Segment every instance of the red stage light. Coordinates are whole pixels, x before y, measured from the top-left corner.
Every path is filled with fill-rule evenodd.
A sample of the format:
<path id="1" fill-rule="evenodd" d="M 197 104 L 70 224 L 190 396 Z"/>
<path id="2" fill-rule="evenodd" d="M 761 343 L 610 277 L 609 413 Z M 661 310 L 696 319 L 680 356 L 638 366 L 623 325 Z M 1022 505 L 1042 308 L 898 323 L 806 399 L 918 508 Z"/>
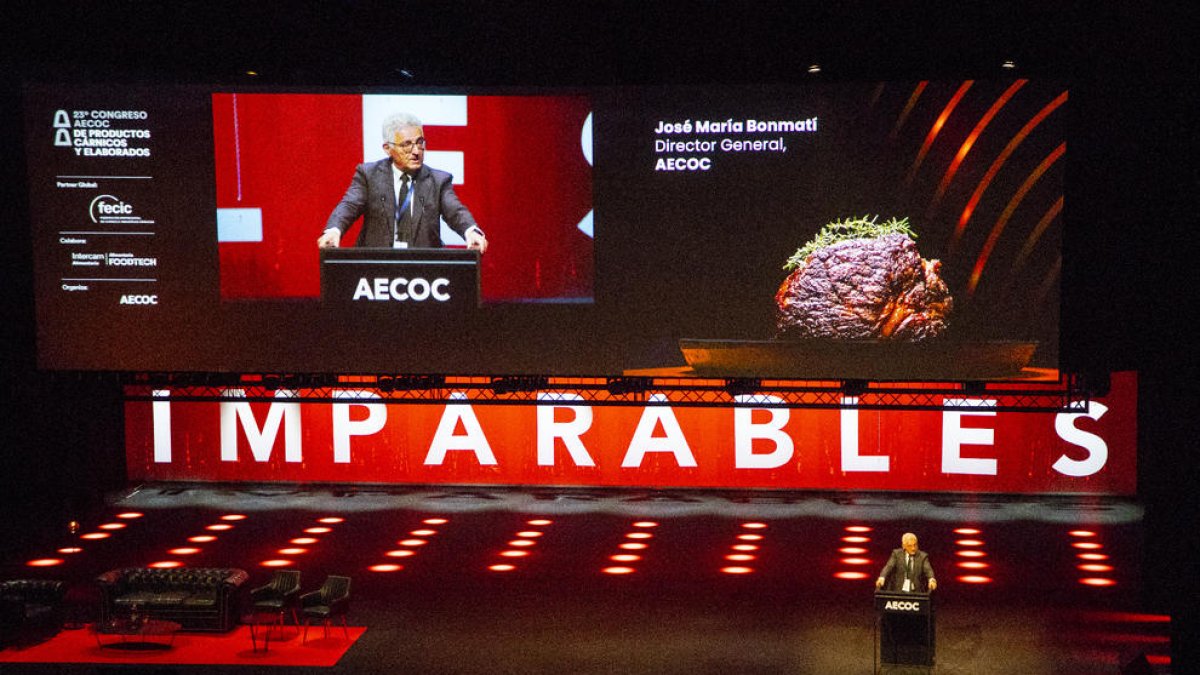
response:
<path id="1" fill-rule="evenodd" d="M 1111 565 L 1103 564 L 1082 564 L 1077 566 L 1080 570 L 1091 572 L 1111 572 L 1115 568 Z"/>
<path id="2" fill-rule="evenodd" d="M 981 533 L 981 530 L 974 528 L 958 528 L 952 531 L 955 533 L 962 535 L 977 535 Z"/>
<path id="3" fill-rule="evenodd" d="M 516 537 L 527 538 L 535 538 L 543 536 L 544 533 L 537 531 L 521 531 L 516 533 Z"/>
<path id="4" fill-rule="evenodd" d="M 218 538 L 216 536 L 208 535 L 199 535 L 197 536 L 189 537 L 188 541 L 195 543 L 208 543 L 216 540 Z"/>
<path id="5" fill-rule="evenodd" d="M 509 564 L 495 564 L 488 567 L 489 570 L 497 572 L 505 572 L 514 571 L 516 568 L 516 566 Z"/>
<path id="6" fill-rule="evenodd" d="M 514 558 L 521 557 L 525 557 L 529 555 L 529 551 L 523 550 L 505 550 L 507 551 L 502 551 L 499 555 L 503 557 Z"/>
<path id="7" fill-rule="evenodd" d="M 279 549 L 278 552 L 281 555 L 299 555 L 308 552 L 307 548 L 298 548 L 287 548 Z"/>
<path id="8" fill-rule="evenodd" d="M 410 557 L 416 554 L 414 551 L 407 549 L 403 549 L 399 550 L 394 550 L 386 552 L 385 555 L 389 557 L 395 557 L 399 558 L 404 557 Z"/>
<path id="9" fill-rule="evenodd" d="M 744 529 L 753 529 L 757 530 L 761 529 L 765 529 L 769 526 L 765 523 L 759 522 L 749 522 L 741 524 Z"/>
<path id="10" fill-rule="evenodd" d="M 957 578 L 959 582 L 969 584 L 984 584 L 992 582 L 992 578 L 986 576 L 972 575 L 958 576 Z"/>
<path id="11" fill-rule="evenodd" d="M 119 519 L 135 519 L 143 517 L 144 514 L 139 512 L 124 512 L 114 516 Z"/>
<path id="12" fill-rule="evenodd" d="M 740 566 L 731 566 L 720 568 L 722 573 L 734 575 L 741 575 L 753 573 L 753 568 Z"/>
<path id="13" fill-rule="evenodd" d="M 859 533 L 863 533 L 872 531 L 872 528 L 867 526 L 848 526 L 844 529 L 849 532 Z"/>
<path id="14" fill-rule="evenodd" d="M 165 569 L 178 568 L 183 566 L 183 563 L 178 561 L 161 561 L 159 562 L 151 563 L 148 567 L 160 569 Z"/>
<path id="15" fill-rule="evenodd" d="M 232 529 L 233 525 L 223 524 L 215 524 L 206 526 L 205 530 L 214 531 L 227 531 Z"/>
<path id="16" fill-rule="evenodd" d="M 103 530 L 110 530 L 108 531 L 124 529 L 126 525 L 122 523 L 106 523 L 98 526 L 98 529 Z"/>
<path id="17" fill-rule="evenodd" d="M 198 553 L 202 550 L 200 548 L 188 547 L 181 547 L 168 550 L 168 553 L 175 555 L 193 555 Z"/>
<path id="18" fill-rule="evenodd" d="M 405 539 L 397 542 L 398 545 L 410 547 L 417 547 L 425 545 L 427 542 L 421 539 Z"/>
<path id="19" fill-rule="evenodd" d="M 1083 584 L 1096 587 L 1107 587 L 1115 585 L 1117 584 L 1114 580 L 1105 578 L 1082 578 L 1078 581 Z"/>
<path id="20" fill-rule="evenodd" d="M 403 569 L 403 565 L 393 564 L 376 564 L 367 568 L 370 571 L 382 573 L 387 573 L 399 571 Z"/>
<path id="21" fill-rule="evenodd" d="M 437 530 L 427 529 L 418 529 L 410 532 L 410 535 L 418 537 L 432 536 L 437 534 Z"/>
<path id="22" fill-rule="evenodd" d="M 744 541 L 759 541 L 763 539 L 763 535 L 753 534 L 737 534 L 737 539 Z"/>
<path id="23" fill-rule="evenodd" d="M 535 541 L 526 539 L 517 539 L 508 542 L 508 545 L 514 547 L 518 548 L 525 547 L 533 547 L 536 543 Z"/>
<path id="24" fill-rule="evenodd" d="M 261 562 L 260 565 L 266 567 L 284 567 L 292 565 L 293 561 L 285 559 L 274 559 L 272 560 L 266 560 Z"/>
<path id="25" fill-rule="evenodd" d="M 107 533 L 90 533 L 81 535 L 80 539 L 89 540 L 99 540 L 109 538 L 111 535 Z"/>
<path id="26" fill-rule="evenodd" d="M 1093 537 L 1097 535 L 1094 531 L 1086 530 L 1073 530 L 1068 533 L 1070 536 L 1084 538 Z"/>
<path id="27" fill-rule="evenodd" d="M 228 514 L 220 517 L 221 520 L 226 521 L 237 521 L 246 520 L 247 516 L 240 514 Z"/>
<path id="28" fill-rule="evenodd" d="M 635 562 L 641 560 L 641 556 L 633 554 L 616 554 L 609 557 L 615 562 Z"/>
<path id="29" fill-rule="evenodd" d="M 868 578 L 868 574 L 861 572 L 839 572 L 833 575 L 836 578 L 846 580 L 860 580 Z"/>
<path id="30" fill-rule="evenodd" d="M 988 567 L 988 563 L 980 561 L 959 561 L 956 566 L 966 569 L 984 569 Z"/>
<path id="31" fill-rule="evenodd" d="M 963 550 L 961 551 L 956 551 L 956 556 L 972 558 L 985 557 L 987 552 L 976 550 Z"/>
<path id="32" fill-rule="evenodd" d="M 1071 544 L 1073 547 L 1086 550 L 1093 550 L 1102 548 L 1102 545 L 1097 543 L 1091 542 L 1076 542 Z"/>
<path id="33" fill-rule="evenodd" d="M 867 553 L 867 548 L 857 547 L 843 547 L 838 549 L 839 552 L 844 554 L 851 555 L 859 555 Z"/>
<path id="34" fill-rule="evenodd" d="M 325 527 L 311 527 L 303 530 L 305 533 L 312 534 L 323 534 L 331 532 L 333 528 Z"/>
<path id="35" fill-rule="evenodd" d="M 644 543 L 634 542 L 626 542 L 618 545 L 619 548 L 627 550 L 642 550 L 648 548 L 648 545 Z"/>
<path id="36" fill-rule="evenodd" d="M 1110 558 L 1107 554 L 1099 553 L 1080 553 L 1076 555 L 1081 559 L 1094 561 L 1107 560 Z"/>
<path id="37" fill-rule="evenodd" d="M 846 536 L 841 538 L 843 542 L 852 543 L 866 543 L 871 541 L 870 537 L 858 536 Z"/>
<path id="38" fill-rule="evenodd" d="M 25 565 L 32 567 L 48 567 L 60 565 L 66 562 L 62 559 L 56 558 L 44 558 L 40 559 L 29 560 Z"/>
<path id="39" fill-rule="evenodd" d="M 650 539 L 654 536 L 650 533 L 644 532 L 634 532 L 632 533 L 628 533 L 624 536 L 629 539 L 640 540 Z"/>
<path id="40" fill-rule="evenodd" d="M 871 563 L 870 559 L 864 558 L 857 558 L 854 557 L 850 558 L 846 558 L 842 559 L 842 563 L 850 565 L 867 565 Z"/>
<path id="41" fill-rule="evenodd" d="M 336 524 L 341 523 L 345 521 L 345 519 L 341 517 L 324 517 L 317 520 L 317 522 L 325 524 Z"/>
<path id="42" fill-rule="evenodd" d="M 317 538 L 305 537 L 300 538 L 295 538 L 289 541 L 290 543 L 298 545 L 309 545 L 317 543 L 319 541 Z"/>
<path id="43" fill-rule="evenodd" d="M 653 528 L 658 526 L 658 522 L 648 521 L 639 521 L 632 524 L 633 527 L 642 528 Z"/>
<path id="44" fill-rule="evenodd" d="M 57 550 L 58 553 L 63 554 L 75 554 L 80 553 L 85 549 L 78 547 L 65 547 Z"/>
<path id="45" fill-rule="evenodd" d="M 546 526 L 552 524 L 553 520 L 544 519 L 528 520 L 526 524 L 533 526 Z"/>
<path id="46" fill-rule="evenodd" d="M 962 539 L 956 541 L 956 545 L 961 546 L 969 547 L 974 546 L 983 546 L 984 544 L 983 540 L 973 539 Z"/>
<path id="47" fill-rule="evenodd" d="M 757 545 L 753 544 L 736 544 L 731 546 L 731 549 L 739 551 L 755 551 L 761 548 Z"/>
<path id="48" fill-rule="evenodd" d="M 430 525 L 443 525 L 449 523 L 448 519 L 442 518 L 430 518 L 422 521 L 423 524 Z"/>
<path id="49" fill-rule="evenodd" d="M 625 575 L 634 573 L 635 569 L 630 567 L 618 566 L 611 567 L 602 568 L 603 573 L 611 575 Z"/>
<path id="50" fill-rule="evenodd" d="M 757 556 L 750 554 L 729 554 L 725 556 L 725 559 L 735 562 L 746 562 L 755 560 Z"/>

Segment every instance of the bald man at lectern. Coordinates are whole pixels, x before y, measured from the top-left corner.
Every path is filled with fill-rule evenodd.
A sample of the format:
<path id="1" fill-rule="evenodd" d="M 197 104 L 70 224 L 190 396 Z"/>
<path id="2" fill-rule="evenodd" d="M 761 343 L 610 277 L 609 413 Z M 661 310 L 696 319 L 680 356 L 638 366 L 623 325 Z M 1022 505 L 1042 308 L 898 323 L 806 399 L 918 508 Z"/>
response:
<path id="1" fill-rule="evenodd" d="M 442 219 L 466 241 L 467 248 L 485 252 L 489 243 L 469 211 L 460 201 L 453 188 L 451 174 L 426 166 L 424 160 L 426 142 L 421 121 L 409 113 L 398 113 L 387 118 L 382 125 L 383 146 L 388 158 L 358 165 L 350 186 L 331 214 L 318 241 L 319 248 L 335 248 L 340 246 L 342 234 L 362 215 L 363 225 L 355 246 L 379 248 L 438 248 L 442 246 L 440 223 Z"/>
<path id="2" fill-rule="evenodd" d="M 877 589 L 899 592 L 932 592 L 938 586 L 926 552 L 919 550 L 917 536 L 910 532 L 902 535 L 902 547 L 893 551 L 888 561 L 880 573 L 875 585 Z"/>

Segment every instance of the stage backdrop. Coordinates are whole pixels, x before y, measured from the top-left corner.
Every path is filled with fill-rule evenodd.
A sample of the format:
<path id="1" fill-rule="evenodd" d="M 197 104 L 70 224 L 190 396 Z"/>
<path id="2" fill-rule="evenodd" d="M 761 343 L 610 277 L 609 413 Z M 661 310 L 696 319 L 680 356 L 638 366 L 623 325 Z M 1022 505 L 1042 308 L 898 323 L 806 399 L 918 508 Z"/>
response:
<path id="1" fill-rule="evenodd" d="M 278 402 L 210 401 L 129 401 L 126 405 L 127 468 L 133 481 L 215 481 L 674 487 L 1042 493 L 1134 494 L 1136 490 L 1136 374 L 1116 373 L 1109 394 L 1091 401 L 1086 412 L 1059 413 L 999 412 L 988 409 L 986 399 L 973 399 L 958 409 L 938 411 L 773 409 L 650 406 L 614 407 L 473 404 L 466 398 L 449 404 L 307 403 L 286 400 L 292 393 L 282 391 Z"/>

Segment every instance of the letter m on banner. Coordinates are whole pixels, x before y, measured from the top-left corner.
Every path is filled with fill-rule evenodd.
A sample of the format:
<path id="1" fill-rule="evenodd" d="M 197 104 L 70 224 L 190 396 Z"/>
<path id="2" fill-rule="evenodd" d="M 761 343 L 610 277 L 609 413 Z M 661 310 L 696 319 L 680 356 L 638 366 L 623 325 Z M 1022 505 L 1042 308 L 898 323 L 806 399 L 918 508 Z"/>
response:
<path id="1" fill-rule="evenodd" d="M 243 401 L 221 401 L 220 406 L 220 428 L 221 460 L 231 462 L 238 461 L 238 432 L 239 426 L 244 433 L 255 461 L 260 462 L 269 461 L 281 427 L 284 431 L 284 461 L 297 463 L 302 461 L 301 432 L 301 411 L 299 401 L 271 402 L 262 425 L 258 423 L 250 403 Z M 279 389 L 275 394 L 276 399 L 289 399 L 295 397 L 295 392 Z M 224 395 L 230 397 L 244 397 L 244 390 L 225 390 Z"/>

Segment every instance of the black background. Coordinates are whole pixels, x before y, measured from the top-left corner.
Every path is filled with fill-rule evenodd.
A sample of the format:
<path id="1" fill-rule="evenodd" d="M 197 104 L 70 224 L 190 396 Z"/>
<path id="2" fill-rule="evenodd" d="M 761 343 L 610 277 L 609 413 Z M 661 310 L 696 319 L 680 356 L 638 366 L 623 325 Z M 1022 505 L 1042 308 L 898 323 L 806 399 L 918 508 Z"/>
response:
<path id="1" fill-rule="evenodd" d="M 1016 62 L 1014 75 L 1065 81 L 1071 89 L 1062 308 L 1062 364 L 1099 382 L 1110 370 L 1137 369 L 1141 376 L 1139 493 L 1147 508 L 1147 585 L 1150 603 L 1172 614 L 1174 661 L 1178 670 L 1196 662 L 1194 643 L 1183 640 L 1195 618 L 1198 458 L 1195 260 L 1196 247 L 1196 11 L 1193 5 L 1068 2 L 966 3 L 595 3 L 569 10 L 557 4 L 372 3 L 343 0 L 277 9 L 274 3 L 5 3 L 3 127 L 6 136 L 3 265 L 7 303 L 3 324 L 4 418 L 0 472 L 8 504 L 4 542 L 23 537 L 123 481 L 120 392 L 115 376 L 54 374 L 35 370 L 32 289 L 18 84 L 22 77 L 104 82 L 116 78 L 145 83 L 275 81 L 286 84 L 439 85 L 803 83 L 810 63 L 821 63 L 820 79 L 857 81 L 1007 77 L 998 67 L 1006 58 Z M 406 17 L 417 17 L 399 41 L 399 22 Z"/>

